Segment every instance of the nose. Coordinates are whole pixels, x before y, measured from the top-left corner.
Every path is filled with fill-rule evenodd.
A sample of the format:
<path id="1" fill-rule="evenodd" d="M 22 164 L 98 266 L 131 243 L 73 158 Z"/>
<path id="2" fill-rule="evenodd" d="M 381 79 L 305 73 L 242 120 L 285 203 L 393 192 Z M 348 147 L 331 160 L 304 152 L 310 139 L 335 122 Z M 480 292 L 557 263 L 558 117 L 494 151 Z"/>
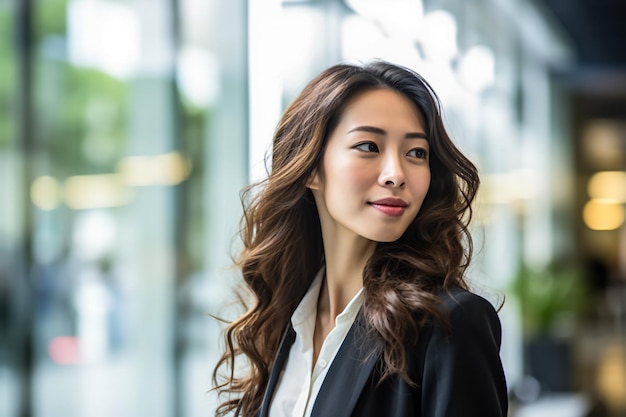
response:
<path id="1" fill-rule="evenodd" d="M 395 156 L 389 156 L 385 158 L 379 178 L 379 183 L 381 186 L 395 188 L 400 188 L 404 186 L 406 182 L 404 171 L 400 160 Z"/>

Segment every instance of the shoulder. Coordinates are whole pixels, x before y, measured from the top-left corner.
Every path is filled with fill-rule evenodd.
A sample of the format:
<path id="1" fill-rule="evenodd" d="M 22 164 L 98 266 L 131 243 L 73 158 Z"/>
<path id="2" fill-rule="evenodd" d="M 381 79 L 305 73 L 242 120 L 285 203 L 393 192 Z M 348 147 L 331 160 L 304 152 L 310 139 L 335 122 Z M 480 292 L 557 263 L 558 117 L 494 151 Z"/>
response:
<path id="1" fill-rule="evenodd" d="M 500 344 L 501 334 L 501 324 L 497 313 L 491 302 L 481 296 L 459 287 L 453 287 L 448 290 L 441 293 L 441 303 L 440 307 L 444 316 L 448 321 L 448 326 L 438 325 L 435 330 L 441 331 L 449 336 L 453 337 L 476 336 L 481 334 L 490 338 L 498 345 Z"/>
<path id="2" fill-rule="evenodd" d="M 440 308 L 447 322 L 433 321 L 421 342 L 419 375 L 421 380 L 422 415 L 453 416 L 505 416 L 507 407 L 507 393 L 506 382 L 499 354 L 501 339 L 501 329 L 498 315 L 493 305 L 484 298 L 461 288 L 456 287 L 440 293 Z"/>
<path id="3" fill-rule="evenodd" d="M 470 320 L 487 316 L 497 316 L 497 312 L 491 302 L 476 294 L 462 288 L 456 286 L 442 292 L 440 295 L 441 299 L 441 307 L 445 315 L 449 314 L 451 319 Z"/>
<path id="4" fill-rule="evenodd" d="M 439 317 L 433 316 L 420 330 L 418 339 L 419 351 L 423 355 L 426 350 L 437 350 L 443 345 L 449 347 L 454 346 L 465 348 L 471 345 L 489 345 L 494 350 L 499 351 L 501 345 L 502 333 L 501 323 L 496 310 L 491 302 L 479 295 L 457 286 L 439 292 Z"/>

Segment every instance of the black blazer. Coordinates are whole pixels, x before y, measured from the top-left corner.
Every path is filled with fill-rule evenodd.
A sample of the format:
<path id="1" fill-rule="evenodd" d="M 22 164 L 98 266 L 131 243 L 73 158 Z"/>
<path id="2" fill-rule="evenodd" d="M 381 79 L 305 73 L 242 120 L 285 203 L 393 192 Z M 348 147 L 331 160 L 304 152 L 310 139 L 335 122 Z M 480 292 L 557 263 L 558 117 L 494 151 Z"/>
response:
<path id="1" fill-rule="evenodd" d="M 407 370 L 411 380 L 418 385 L 414 388 L 396 374 L 378 385 L 382 362 L 379 347 L 370 339 L 363 337 L 364 326 L 359 314 L 347 335 L 330 367 L 313 406 L 311 417 L 502 417 L 507 415 L 507 389 L 499 354 L 501 339 L 501 327 L 496 311 L 488 301 L 461 288 L 455 288 L 443 296 L 443 307 L 449 315 L 451 327 L 449 333 L 437 324 L 426 326 L 421 331 L 418 344 L 407 349 Z M 258 417 L 268 417 L 271 400 L 291 346 L 295 339 L 295 333 L 290 325 L 279 348 Z"/>

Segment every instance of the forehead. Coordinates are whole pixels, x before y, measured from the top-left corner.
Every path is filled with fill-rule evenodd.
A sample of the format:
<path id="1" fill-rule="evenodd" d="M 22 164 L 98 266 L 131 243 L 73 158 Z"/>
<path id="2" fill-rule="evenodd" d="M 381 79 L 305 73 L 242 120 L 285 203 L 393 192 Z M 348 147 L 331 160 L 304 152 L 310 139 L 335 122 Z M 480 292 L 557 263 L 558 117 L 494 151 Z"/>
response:
<path id="1" fill-rule="evenodd" d="M 339 114 L 339 123 L 352 121 L 357 122 L 363 120 L 374 121 L 378 120 L 383 121 L 397 121 L 401 120 L 407 123 L 417 124 L 423 127 L 424 121 L 423 114 L 416 104 L 404 95 L 396 91 L 384 88 L 363 91 L 356 94 L 349 99 L 343 107 Z"/>

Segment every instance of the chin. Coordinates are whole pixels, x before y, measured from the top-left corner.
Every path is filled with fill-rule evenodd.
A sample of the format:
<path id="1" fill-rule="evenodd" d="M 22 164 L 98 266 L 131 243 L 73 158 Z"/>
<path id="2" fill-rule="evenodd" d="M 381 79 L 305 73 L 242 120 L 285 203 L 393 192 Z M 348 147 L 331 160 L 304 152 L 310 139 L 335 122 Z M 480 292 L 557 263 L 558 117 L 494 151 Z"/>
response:
<path id="1" fill-rule="evenodd" d="M 402 235 L 402 233 L 381 233 L 370 237 L 370 241 L 371 240 L 381 243 L 389 243 L 397 241 Z"/>

